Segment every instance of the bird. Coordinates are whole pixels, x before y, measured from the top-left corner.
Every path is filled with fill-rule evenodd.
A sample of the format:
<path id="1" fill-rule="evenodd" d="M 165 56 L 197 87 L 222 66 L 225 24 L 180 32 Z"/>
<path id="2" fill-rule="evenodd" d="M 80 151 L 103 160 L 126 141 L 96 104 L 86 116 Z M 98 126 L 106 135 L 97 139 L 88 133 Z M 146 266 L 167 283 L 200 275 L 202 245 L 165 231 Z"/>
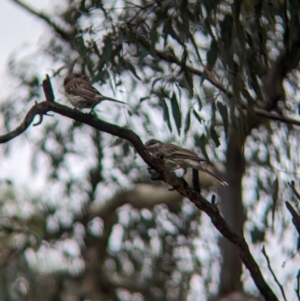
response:
<path id="1" fill-rule="evenodd" d="M 81 74 L 75 73 L 71 73 L 65 77 L 63 82 L 65 93 L 69 101 L 74 107 L 78 109 L 91 108 L 93 112 L 94 107 L 103 101 L 107 100 L 123 104 L 126 104 L 123 102 L 103 95 L 95 88 L 91 84 L 86 76 Z"/>
<path id="2" fill-rule="evenodd" d="M 206 163 L 206 160 L 200 157 L 194 152 L 189 150 L 170 143 L 164 143 L 158 140 L 154 139 L 149 139 L 145 144 L 146 150 L 154 156 L 163 160 L 165 165 L 169 170 L 173 171 L 181 168 L 185 170 L 188 168 L 190 168 L 202 171 L 210 175 L 215 178 L 218 182 L 224 186 L 229 184 L 205 168 L 202 163 Z"/>

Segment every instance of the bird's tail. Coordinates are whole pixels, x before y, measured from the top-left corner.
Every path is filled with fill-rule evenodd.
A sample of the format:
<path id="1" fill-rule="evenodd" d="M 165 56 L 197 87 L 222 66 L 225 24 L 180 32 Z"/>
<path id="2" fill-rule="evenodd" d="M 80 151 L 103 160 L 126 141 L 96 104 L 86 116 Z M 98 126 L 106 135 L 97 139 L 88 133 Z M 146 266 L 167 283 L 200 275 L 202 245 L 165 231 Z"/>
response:
<path id="1" fill-rule="evenodd" d="M 220 184 L 224 186 L 228 186 L 228 183 L 220 178 L 220 177 L 217 176 L 204 167 L 203 167 L 199 170 L 201 170 L 206 173 L 210 175 L 216 179 Z"/>
<path id="2" fill-rule="evenodd" d="M 103 101 L 106 100 L 119 103 L 122 104 L 128 105 L 127 104 L 121 101 L 117 100 L 113 98 L 107 97 L 106 96 L 103 100 Z"/>

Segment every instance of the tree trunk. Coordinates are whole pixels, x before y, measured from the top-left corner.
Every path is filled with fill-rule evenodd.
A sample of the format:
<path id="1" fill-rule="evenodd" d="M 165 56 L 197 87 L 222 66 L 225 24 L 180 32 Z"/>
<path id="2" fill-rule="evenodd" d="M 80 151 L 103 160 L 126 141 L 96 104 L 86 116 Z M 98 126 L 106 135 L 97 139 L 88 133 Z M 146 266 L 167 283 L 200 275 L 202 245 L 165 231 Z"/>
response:
<path id="1" fill-rule="evenodd" d="M 226 156 L 227 158 L 226 166 L 228 187 L 220 187 L 220 193 L 222 200 L 221 209 L 225 219 L 233 229 L 235 231 L 239 233 L 242 231 L 245 220 L 244 210 L 242 200 L 242 180 L 245 169 L 245 161 L 243 153 L 244 137 L 241 137 L 240 133 L 235 129 L 233 129 L 230 134 Z M 221 270 L 219 295 L 222 296 L 234 291 L 238 291 L 242 290 L 241 278 L 242 270 L 242 263 L 234 246 L 227 239 L 222 238 L 220 243 L 223 259 Z"/>

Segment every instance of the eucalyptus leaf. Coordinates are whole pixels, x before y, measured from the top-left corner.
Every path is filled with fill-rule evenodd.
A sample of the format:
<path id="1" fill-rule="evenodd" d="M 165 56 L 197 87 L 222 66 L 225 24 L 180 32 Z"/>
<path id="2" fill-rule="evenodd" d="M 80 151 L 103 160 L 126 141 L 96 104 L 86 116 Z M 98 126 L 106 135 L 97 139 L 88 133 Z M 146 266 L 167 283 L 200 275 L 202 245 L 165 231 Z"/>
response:
<path id="1" fill-rule="evenodd" d="M 211 126 L 210 129 L 210 135 L 216 146 L 217 147 L 219 147 L 220 143 L 218 134 L 217 133 L 214 126 Z"/>
<path id="2" fill-rule="evenodd" d="M 190 107 L 187 113 L 187 114 L 185 121 L 184 132 L 186 135 L 188 131 L 189 131 L 191 123 L 191 109 Z"/>
<path id="3" fill-rule="evenodd" d="M 175 92 L 173 92 L 173 94 L 171 98 L 171 105 L 173 117 L 175 122 L 178 134 L 179 136 L 180 134 L 182 121 L 181 118 L 181 112 L 179 106 L 179 105 Z"/>
<path id="4" fill-rule="evenodd" d="M 217 103 L 217 107 L 222 118 L 225 132 L 226 137 L 228 137 L 228 113 L 227 108 L 224 104 L 219 101 Z"/>
<path id="5" fill-rule="evenodd" d="M 206 60 L 207 58 L 207 63 L 210 69 L 212 69 L 214 67 L 218 54 L 218 43 L 214 40 L 212 40 L 210 48 L 208 52 L 207 53 Z"/>
<path id="6" fill-rule="evenodd" d="M 202 123 L 203 119 L 202 118 L 197 111 L 193 108 L 193 114 L 199 122 L 200 123 Z"/>
<path id="7" fill-rule="evenodd" d="M 169 110 L 166 102 L 164 98 L 160 98 L 160 102 L 162 106 L 163 110 L 163 117 L 168 126 L 169 130 L 172 132 L 172 123 L 171 125 Z"/>
<path id="8" fill-rule="evenodd" d="M 279 185 L 279 181 L 277 176 L 273 183 L 273 186 L 272 191 L 273 189 L 272 196 L 272 230 L 274 230 L 275 214 L 276 209 L 277 207 L 278 199 Z"/>
<path id="9" fill-rule="evenodd" d="M 208 141 L 207 137 L 203 134 L 197 139 L 197 144 L 198 144 L 204 157 L 206 160 L 206 161 L 210 163 L 210 160 L 206 150 L 206 147 L 205 146 L 207 145 Z"/>

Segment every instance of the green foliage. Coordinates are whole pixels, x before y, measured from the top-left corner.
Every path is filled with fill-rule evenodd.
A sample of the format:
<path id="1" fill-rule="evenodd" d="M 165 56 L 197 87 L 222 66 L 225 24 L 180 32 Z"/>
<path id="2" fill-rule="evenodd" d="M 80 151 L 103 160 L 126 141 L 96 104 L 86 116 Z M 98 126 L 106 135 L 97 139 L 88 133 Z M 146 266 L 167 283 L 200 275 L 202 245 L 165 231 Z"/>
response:
<path id="1" fill-rule="evenodd" d="M 44 98 L 40 89 L 40 75 L 52 70 L 56 101 L 66 103 L 60 92 L 64 76 L 71 71 L 81 72 L 89 76 L 97 89 L 106 95 L 112 95 L 128 103 L 129 109 L 106 102 L 95 108 L 97 116 L 116 124 L 129 128 L 138 133 L 144 142 L 150 138 L 174 142 L 199 153 L 209 164 L 233 182 L 222 202 L 234 218 L 228 220 L 239 234 L 247 216 L 245 232 L 251 235 L 253 244 L 262 242 L 270 235 L 269 226 L 272 218 L 274 229 L 273 237 L 285 245 L 284 237 L 291 219 L 282 213 L 275 217 L 282 209 L 280 199 L 287 192 L 279 193 L 290 174 L 279 171 L 298 172 L 298 132 L 293 127 L 256 117 L 255 108 L 283 110 L 286 116 L 297 112 L 299 105 L 287 88 L 287 101 L 282 98 L 282 107 L 269 103 L 265 86 L 267 76 L 282 49 L 291 45 L 300 28 L 298 19 L 299 3 L 295 1 L 252 1 L 223 1 L 213 0 L 191 1 L 75 1 L 69 0 L 60 2 L 53 16 L 49 15 L 49 31 L 42 39 L 38 54 L 23 60 L 13 56 L 9 65 L 10 73 L 21 82 L 10 99 L 1 103 L 1 114 L 6 130 L 14 128 L 34 102 Z M 170 200 L 171 191 L 161 195 L 161 187 L 153 185 L 144 194 L 135 187 L 136 183 L 150 184 L 150 179 L 145 166 L 137 159 L 130 145 L 86 126 L 56 116 L 45 118 L 41 126 L 29 129 L 24 138 L 31 142 L 35 172 L 46 182 L 40 209 L 35 212 L 43 218 L 35 219 L 37 236 L 50 248 L 44 247 L 38 243 L 33 247 L 30 243 L 31 233 L 25 232 L 22 246 L 12 250 L 19 253 L 15 264 L 12 256 L 2 262 L 2 277 L 6 277 L 6 268 L 17 271 L 0 288 L 2 300 L 20 300 L 10 290 L 23 276 L 33 295 L 32 300 L 43 300 L 55 292 L 53 299 L 126 300 L 179 300 L 204 298 L 209 299 L 216 295 L 222 263 L 217 262 L 219 252 L 212 224 L 193 206 L 175 197 Z M 42 269 L 43 257 L 53 253 L 57 248 L 64 267 Z M 284 85 L 297 91 L 297 76 L 290 72 Z M 48 69 L 40 70 L 36 59 L 52 60 Z M 216 192 L 203 184 L 202 194 L 207 197 Z M 68 243 L 78 251 L 69 256 Z M 272 90 L 277 90 L 281 83 L 276 82 Z M 8 146 L 5 155 L 14 151 Z M 5 289 L 9 298 L 3 298 Z M 250 286 L 244 288 L 252 293 Z M 9 250 L 11 246 L 2 244 Z"/>

